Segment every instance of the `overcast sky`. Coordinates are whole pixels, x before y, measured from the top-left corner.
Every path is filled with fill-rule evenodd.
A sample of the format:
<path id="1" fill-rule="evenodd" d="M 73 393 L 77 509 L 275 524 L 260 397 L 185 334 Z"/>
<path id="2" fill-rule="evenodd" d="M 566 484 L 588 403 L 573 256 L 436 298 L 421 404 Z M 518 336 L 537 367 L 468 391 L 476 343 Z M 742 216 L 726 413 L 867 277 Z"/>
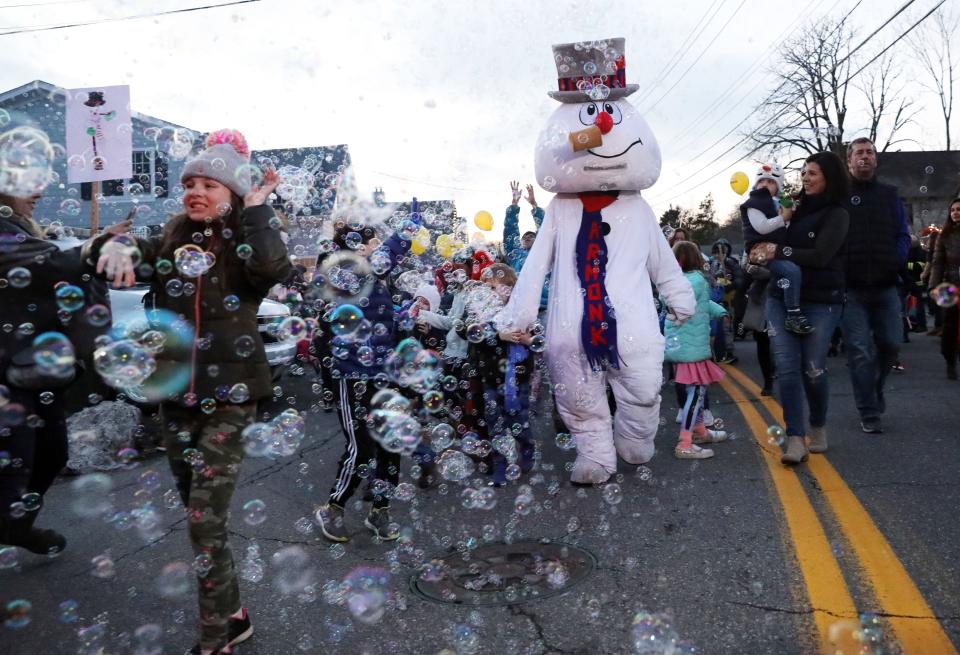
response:
<path id="1" fill-rule="evenodd" d="M 759 0 L 673 0 L 669 2 L 517 0 L 470 1 L 264 0 L 258 2 L 197 12 L 3 36 L 0 89 L 9 89 L 39 78 L 60 87 L 130 84 L 133 109 L 202 131 L 228 126 L 243 130 L 254 149 L 348 143 L 358 184 L 364 194 L 382 185 L 389 200 L 453 198 L 464 216 L 486 208 L 499 220 L 509 199 L 509 179 L 533 182 L 533 149 L 539 130 L 556 103 L 545 94 L 557 85 L 550 44 L 619 36 L 626 37 L 627 81 L 641 86 L 630 100 L 642 110 L 657 136 L 665 159 L 661 179 L 646 195 L 659 215 L 671 202 L 693 207 L 709 190 L 724 216 L 739 199 L 728 187 L 729 176 L 738 169 L 752 174 L 756 163 L 737 161 L 738 150 L 685 181 L 741 138 L 738 130 L 698 158 L 697 154 L 749 119 L 751 110 L 775 84 L 768 70 L 776 63 L 775 48 L 794 28 L 825 15 L 842 16 L 856 4 L 855 0 L 816 0 L 772 3 Z M 201 1 L 0 0 L 6 4 L 39 3 L 32 7 L 0 7 L 0 33 L 27 26 L 45 26 L 148 13 L 201 5 Z M 852 25 L 865 36 L 903 4 L 904 0 L 866 0 L 851 15 Z M 928 106 L 910 132 L 926 150 L 942 148 L 942 128 L 932 96 L 917 96 Z M 900 20 L 876 36 L 872 43 L 887 45 L 908 23 Z M 910 9 L 917 18 L 935 4 L 935 0 L 917 0 Z M 680 61 L 664 78 L 664 70 L 677 54 Z M 737 84 L 736 91 L 718 103 L 720 95 Z M 698 24 L 705 29 L 695 38 L 689 38 Z M 897 62 L 910 65 L 904 49 Z"/>

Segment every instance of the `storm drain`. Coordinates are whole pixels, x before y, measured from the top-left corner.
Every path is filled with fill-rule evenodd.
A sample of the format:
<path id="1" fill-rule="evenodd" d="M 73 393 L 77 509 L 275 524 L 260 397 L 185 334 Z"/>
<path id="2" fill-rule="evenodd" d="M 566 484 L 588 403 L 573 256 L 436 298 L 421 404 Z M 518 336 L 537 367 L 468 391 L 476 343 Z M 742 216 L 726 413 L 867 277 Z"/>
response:
<path id="1" fill-rule="evenodd" d="M 410 578 L 411 591 L 420 597 L 436 602 L 474 606 L 509 605 L 539 600 L 565 593 L 590 576 L 596 566 L 596 558 L 591 552 L 578 546 L 562 543 L 525 541 L 508 544 L 498 543 L 482 545 L 464 554 L 457 552 L 437 556 Z"/>

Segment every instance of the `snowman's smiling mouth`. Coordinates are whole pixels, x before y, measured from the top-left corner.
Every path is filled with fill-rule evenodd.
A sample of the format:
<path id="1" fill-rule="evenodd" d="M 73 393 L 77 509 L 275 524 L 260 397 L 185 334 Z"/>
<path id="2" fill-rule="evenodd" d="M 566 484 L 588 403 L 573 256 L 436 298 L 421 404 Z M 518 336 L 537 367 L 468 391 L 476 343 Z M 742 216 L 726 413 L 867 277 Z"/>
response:
<path id="1" fill-rule="evenodd" d="M 642 145 L 642 139 L 639 138 L 633 142 L 625 149 L 621 152 L 616 154 L 610 155 L 606 155 L 598 153 L 591 149 L 589 149 L 586 151 L 595 156 L 606 159 L 619 157 L 623 155 L 627 152 L 634 146 L 638 144 Z"/>
<path id="2" fill-rule="evenodd" d="M 628 168 L 626 162 L 621 162 L 621 163 L 605 165 L 584 165 L 583 170 L 585 172 L 620 170 Z"/>

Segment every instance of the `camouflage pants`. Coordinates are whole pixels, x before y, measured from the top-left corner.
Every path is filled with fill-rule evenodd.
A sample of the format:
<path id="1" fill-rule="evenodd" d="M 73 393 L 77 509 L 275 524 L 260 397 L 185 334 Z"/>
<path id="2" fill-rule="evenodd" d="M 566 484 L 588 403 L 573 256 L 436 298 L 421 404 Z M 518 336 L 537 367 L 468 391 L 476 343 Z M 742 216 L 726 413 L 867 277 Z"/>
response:
<path id="1" fill-rule="evenodd" d="M 227 541 L 227 516 L 244 453 L 241 430 L 256 419 L 256 403 L 220 407 L 211 414 L 170 404 L 161 407 L 165 444 L 170 465 L 187 512 L 189 535 L 195 555 L 208 555 L 211 567 L 206 576 L 199 578 L 199 607 L 201 627 L 201 643 L 204 648 L 220 647 L 226 642 L 227 622 L 230 615 L 240 609 L 239 589 L 232 554 Z"/>

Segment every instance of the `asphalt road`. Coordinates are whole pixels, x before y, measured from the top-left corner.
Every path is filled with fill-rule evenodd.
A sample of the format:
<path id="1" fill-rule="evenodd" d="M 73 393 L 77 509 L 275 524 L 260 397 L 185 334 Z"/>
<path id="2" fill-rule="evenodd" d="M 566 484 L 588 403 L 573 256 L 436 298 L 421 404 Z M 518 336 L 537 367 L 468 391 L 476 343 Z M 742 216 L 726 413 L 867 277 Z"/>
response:
<path id="1" fill-rule="evenodd" d="M 934 339 L 919 335 L 903 348 L 907 371 L 891 375 L 885 434 L 873 437 L 859 432 L 844 360 L 831 360 L 830 452 L 790 473 L 779 467 L 764 427 L 775 422 L 775 407 L 764 407 L 741 382 L 731 391 L 712 389 L 713 407 L 733 436 L 710 461 L 694 462 L 673 459 L 676 406 L 671 389 L 665 389 L 658 453 L 647 468 L 620 464 L 621 502 L 601 488 L 574 489 L 566 480 L 572 453 L 557 448 L 547 418 L 536 419 L 543 460 L 530 479 L 534 498 L 528 514 L 516 513 L 517 482 L 497 491 L 492 509 L 464 509 L 459 484 L 451 483 L 394 503 L 394 519 L 410 529 L 411 540 L 401 547 L 374 543 L 362 525 L 363 511 L 354 504 L 347 509 L 353 539 L 344 548 L 327 544 L 303 521 L 326 496 L 343 443 L 334 414 L 309 414 L 306 441 L 295 455 L 276 461 L 247 459 L 233 505 L 232 546 L 239 562 L 256 543 L 266 569 L 260 582 L 242 581 L 242 594 L 256 627 L 255 637 L 237 650 L 244 655 L 295 653 L 543 653 L 809 653 L 838 651 L 825 643 L 833 636 L 849 654 L 874 635 L 871 653 L 950 653 L 960 645 L 960 550 L 960 455 L 956 422 L 960 383 L 946 381 Z M 162 456 L 110 475 L 114 510 L 131 510 L 148 495 L 161 512 L 157 532 L 148 542 L 122 522 L 82 518 L 71 509 L 71 479 L 63 479 L 50 491 L 40 523 L 65 532 L 70 547 L 55 560 L 20 552 L 16 567 L 0 571 L 0 603 L 24 598 L 32 604 L 29 625 L 0 627 L 0 653 L 8 655 L 73 652 L 129 653 L 145 642 L 143 625 L 159 624 L 162 653 L 181 653 L 196 641 L 194 588 L 163 585 L 162 569 L 172 563 L 192 561 L 180 508 L 165 509 L 162 496 L 173 485 Z M 513 541 L 549 539 L 579 545 L 596 556 L 595 572 L 562 595 L 493 607 L 468 607 L 425 600 L 410 592 L 409 577 L 430 557 L 503 539 L 511 526 Z M 371 624 L 354 620 L 333 587 L 360 566 L 392 569 L 385 614 Z M 282 406 L 306 409 L 313 398 L 308 378 L 284 378 Z M 292 572 L 271 562 L 274 552 L 299 545 L 307 556 Z M 738 371 L 759 380 L 752 342 L 737 343 Z M 249 526 L 240 508 L 254 498 L 266 503 L 266 521 Z M 659 647 L 651 625 L 676 634 L 686 651 Z M 148 494 L 142 489 L 145 472 L 158 471 L 162 485 Z M 113 562 L 114 576 L 98 577 L 108 566 L 91 562 L 106 553 Z M 869 613 L 866 632 L 858 630 L 860 613 Z M 65 600 L 77 603 L 74 614 L 60 609 Z M 638 651 L 633 636 L 646 637 Z"/>

